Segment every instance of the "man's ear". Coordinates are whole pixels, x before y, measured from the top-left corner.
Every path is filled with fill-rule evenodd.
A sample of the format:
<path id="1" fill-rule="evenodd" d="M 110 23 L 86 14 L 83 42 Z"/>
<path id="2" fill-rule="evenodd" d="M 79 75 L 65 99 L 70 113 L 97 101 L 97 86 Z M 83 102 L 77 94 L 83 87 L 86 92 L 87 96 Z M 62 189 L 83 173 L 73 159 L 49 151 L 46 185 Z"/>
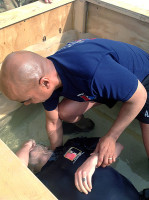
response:
<path id="1" fill-rule="evenodd" d="M 39 85 L 43 87 L 46 87 L 48 90 L 50 86 L 50 81 L 48 77 L 42 77 L 39 81 Z"/>

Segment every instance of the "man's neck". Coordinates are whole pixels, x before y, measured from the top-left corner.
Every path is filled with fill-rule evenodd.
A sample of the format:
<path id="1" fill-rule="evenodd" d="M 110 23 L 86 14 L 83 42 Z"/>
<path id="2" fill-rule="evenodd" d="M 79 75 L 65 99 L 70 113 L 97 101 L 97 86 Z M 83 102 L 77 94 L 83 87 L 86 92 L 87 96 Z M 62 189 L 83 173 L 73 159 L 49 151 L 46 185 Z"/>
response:
<path id="1" fill-rule="evenodd" d="M 50 69 L 50 71 L 49 72 L 51 81 L 54 83 L 55 87 L 55 89 L 59 89 L 58 88 L 62 87 L 62 82 L 58 73 L 54 65 L 54 64 L 51 60 L 47 59 L 47 63 Z"/>

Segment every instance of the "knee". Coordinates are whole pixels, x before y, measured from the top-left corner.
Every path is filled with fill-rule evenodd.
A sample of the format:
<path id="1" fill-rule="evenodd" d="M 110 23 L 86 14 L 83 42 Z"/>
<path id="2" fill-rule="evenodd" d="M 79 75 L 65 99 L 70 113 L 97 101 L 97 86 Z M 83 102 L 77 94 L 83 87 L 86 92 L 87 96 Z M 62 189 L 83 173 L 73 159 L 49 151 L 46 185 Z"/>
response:
<path id="1" fill-rule="evenodd" d="M 67 121 L 68 117 L 67 112 L 63 111 L 60 109 L 59 112 L 59 118 L 62 120 Z"/>
<path id="2" fill-rule="evenodd" d="M 79 115 L 80 116 L 79 112 L 77 110 L 76 102 L 75 102 L 71 100 L 65 99 L 61 101 L 58 106 L 59 117 L 60 119 L 70 123 L 74 123 L 77 119 Z"/>
<path id="3" fill-rule="evenodd" d="M 62 107 L 60 105 L 58 109 L 59 117 L 60 119 L 66 121 L 67 122 L 71 122 L 69 112 L 67 111 L 68 110 Z"/>
<path id="4" fill-rule="evenodd" d="M 73 115 L 73 114 L 69 109 L 65 109 L 61 107 L 60 107 L 58 111 L 59 113 L 59 118 L 64 121 L 70 123 L 74 123 L 76 121 L 77 117 L 78 116 Z"/>

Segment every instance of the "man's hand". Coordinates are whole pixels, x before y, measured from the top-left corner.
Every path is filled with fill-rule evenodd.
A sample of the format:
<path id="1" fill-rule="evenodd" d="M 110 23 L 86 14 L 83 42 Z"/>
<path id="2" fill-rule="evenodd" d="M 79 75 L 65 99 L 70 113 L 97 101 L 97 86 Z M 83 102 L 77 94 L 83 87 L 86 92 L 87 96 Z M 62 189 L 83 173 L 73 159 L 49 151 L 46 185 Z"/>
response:
<path id="1" fill-rule="evenodd" d="M 100 139 L 93 154 L 96 153 L 98 153 L 98 158 L 97 167 L 101 166 L 104 167 L 105 167 L 111 164 L 116 161 L 116 157 L 115 150 L 116 142 L 114 138 L 110 136 L 105 136 L 101 138 Z"/>
<path id="2" fill-rule="evenodd" d="M 88 192 L 91 192 L 92 186 L 92 175 L 94 174 L 97 163 L 98 158 L 97 154 L 95 154 L 91 156 L 77 169 L 77 170 L 75 174 L 75 185 L 80 192 L 85 192 L 83 193 L 88 194 Z"/>
<path id="3" fill-rule="evenodd" d="M 23 147 L 27 147 L 29 150 L 30 152 L 36 144 L 35 140 L 31 139 L 27 141 L 21 146 Z"/>
<path id="4" fill-rule="evenodd" d="M 36 144 L 35 140 L 31 139 L 29 140 L 23 144 L 21 148 L 16 152 L 16 154 L 25 165 L 28 166 L 29 158 L 29 154 L 30 152 Z"/>
<path id="5" fill-rule="evenodd" d="M 44 0 L 46 4 L 47 3 L 52 3 L 54 1 L 52 0 Z"/>

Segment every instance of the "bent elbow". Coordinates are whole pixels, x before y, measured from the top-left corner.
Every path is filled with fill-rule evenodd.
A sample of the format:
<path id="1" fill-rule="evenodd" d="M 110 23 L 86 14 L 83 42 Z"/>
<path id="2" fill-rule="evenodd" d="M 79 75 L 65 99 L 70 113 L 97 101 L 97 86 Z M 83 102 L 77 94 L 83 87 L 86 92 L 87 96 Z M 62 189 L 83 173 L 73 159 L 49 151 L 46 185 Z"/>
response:
<path id="1" fill-rule="evenodd" d="M 145 88 L 139 80 L 138 82 L 138 86 L 136 91 L 133 95 L 128 101 L 128 102 L 133 104 L 134 105 L 138 107 L 138 109 L 142 109 L 145 104 L 147 100 L 147 92 Z"/>
<path id="2" fill-rule="evenodd" d="M 147 96 L 147 92 L 144 86 L 142 85 L 143 86 L 142 90 L 142 94 L 141 97 L 143 105 L 146 103 L 148 95 Z"/>

